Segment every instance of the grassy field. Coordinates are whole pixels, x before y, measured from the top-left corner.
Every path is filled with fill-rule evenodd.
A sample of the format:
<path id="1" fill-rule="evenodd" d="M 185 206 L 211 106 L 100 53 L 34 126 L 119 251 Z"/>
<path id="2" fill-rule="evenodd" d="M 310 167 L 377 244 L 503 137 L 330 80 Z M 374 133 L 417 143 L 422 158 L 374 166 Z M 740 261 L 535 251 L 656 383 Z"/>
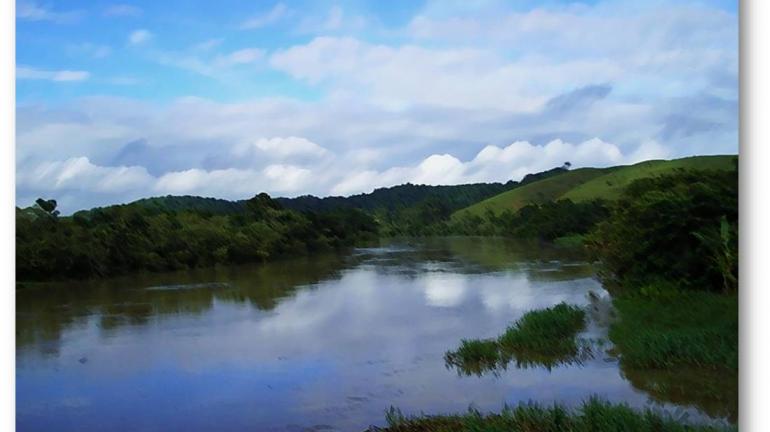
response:
<path id="1" fill-rule="evenodd" d="M 530 203 L 541 203 L 556 200 L 564 194 L 577 186 L 595 178 L 606 174 L 613 169 L 581 168 L 510 190 L 456 212 L 453 218 L 465 212 L 478 215 L 483 215 L 487 208 L 497 213 L 507 210 L 515 211 Z"/>
<path id="2" fill-rule="evenodd" d="M 731 155 L 720 155 L 716 156 L 700 156 L 671 160 L 659 160 L 647 161 L 628 166 L 621 166 L 601 169 L 595 168 L 583 168 L 574 170 L 510 190 L 456 212 L 452 215 L 453 219 L 466 214 L 483 216 L 487 209 L 499 214 L 506 210 L 515 211 L 530 203 L 539 203 L 567 198 L 577 202 L 595 199 L 615 199 L 628 184 L 637 179 L 664 174 L 677 169 L 732 169 L 737 156 Z"/>
<path id="3" fill-rule="evenodd" d="M 625 187 L 635 180 L 642 178 L 664 174 L 675 169 L 708 169 L 727 170 L 732 169 L 736 156 L 718 156 L 698 156 L 667 161 L 661 160 L 646 161 L 634 165 L 623 167 L 600 177 L 594 178 L 575 187 L 559 198 L 570 199 L 577 202 L 599 198 L 608 199 L 616 199 Z"/>

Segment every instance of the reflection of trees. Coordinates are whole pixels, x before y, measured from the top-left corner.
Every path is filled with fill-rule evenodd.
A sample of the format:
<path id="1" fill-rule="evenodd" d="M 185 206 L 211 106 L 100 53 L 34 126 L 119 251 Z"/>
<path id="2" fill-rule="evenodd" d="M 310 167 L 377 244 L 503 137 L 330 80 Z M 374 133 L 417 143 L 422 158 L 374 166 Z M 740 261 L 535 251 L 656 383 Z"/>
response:
<path id="1" fill-rule="evenodd" d="M 498 271 L 514 269 L 524 271 L 531 280 L 549 281 L 556 280 L 566 280 L 593 276 L 594 272 L 590 265 L 579 265 L 565 266 L 560 263 L 567 262 L 584 262 L 586 258 L 585 254 L 579 249 L 571 249 L 559 248 L 543 242 L 498 238 L 481 241 L 477 238 L 469 237 L 450 237 L 436 240 L 445 242 L 446 246 L 455 256 L 478 265 L 485 271 Z"/>
<path id="2" fill-rule="evenodd" d="M 656 401 L 661 402 L 693 406 L 710 416 L 716 418 L 726 418 L 733 423 L 737 422 L 738 414 L 738 373 L 701 369 L 653 370 L 636 370 L 624 367 L 621 363 L 621 370 L 624 377 L 636 388 L 643 391 Z"/>
<path id="3" fill-rule="evenodd" d="M 90 317 L 96 318 L 99 329 L 105 336 L 128 326 L 145 326 L 153 319 L 184 315 L 200 315 L 209 311 L 216 301 L 251 305 L 259 309 L 269 310 L 304 287 L 336 276 L 342 268 L 352 262 L 337 255 L 324 255 L 280 261 L 259 265 L 223 267 L 161 274 L 140 274 L 107 280 L 42 284 L 31 285 L 17 289 L 16 340 L 17 349 L 33 345 L 43 355 L 58 355 L 61 334 L 76 325 L 86 325 Z"/>

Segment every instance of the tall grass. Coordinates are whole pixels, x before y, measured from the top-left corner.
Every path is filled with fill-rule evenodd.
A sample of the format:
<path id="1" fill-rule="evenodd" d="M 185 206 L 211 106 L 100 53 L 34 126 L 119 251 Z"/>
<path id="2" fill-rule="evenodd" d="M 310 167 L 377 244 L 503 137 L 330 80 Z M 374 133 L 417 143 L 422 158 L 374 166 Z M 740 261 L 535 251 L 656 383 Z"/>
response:
<path id="1" fill-rule="evenodd" d="M 738 295 L 721 295 L 716 293 L 643 290 L 640 294 L 619 296 L 612 301 L 621 318 L 610 327 L 609 336 L 621 354 L 621 361 L 626 367 L 641 368 L 666 369 L 683 366 L 694 366 L 703 368 L 722 369 L 738 371 Z M 644 295 L 645 291 L 653 294 Z"/>
<path id="2" fill-rule="evenodd" d="M 732 427 L 686 424 L 672 416 L 654 412 L 650 410 L 637 411 L 624 404 L 613 404 L 592 396 L 577 409 L 571 410 L 559 405 L 544 406 L 536 403 L 521 404 L 515 407 L 506 407 L 498 414 L 484 414 L 474 409 L 463 415 L 444 415 L 411 417 L 403 415 L 398 409 L 391 407 L 386 413 L 387 427 L 386 431 L 397 432 L 447 432 L 452 431 L 505 432 L 582 432 L 597 431 L 674 432 L 710 432 L 736 430 Z"/>
<path id="3" fill-rule="evenodd" d="M 512 325 L 498 339 L 474 340 L 462 340 L 459 349 L 445 353 L 446 366 L 457 368 L 459 373 L 480 375 L 489 371 L 495 372 L 504 369 L 511 360 L 516 361 L 518 367 L 543 366 L 549 369 L 559 364 L 579 360 L 586 352 L 583 346 L 577 342 L 575 337 L 585 324 L 585 312 L 577 307 L 562 303 L 551 308 L 528 312 Z"/>

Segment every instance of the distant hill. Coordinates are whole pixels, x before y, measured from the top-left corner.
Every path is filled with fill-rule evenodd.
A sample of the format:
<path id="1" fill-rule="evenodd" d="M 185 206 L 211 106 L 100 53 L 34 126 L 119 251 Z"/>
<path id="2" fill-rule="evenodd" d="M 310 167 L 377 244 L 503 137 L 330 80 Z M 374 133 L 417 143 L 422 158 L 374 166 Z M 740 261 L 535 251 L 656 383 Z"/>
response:
<path id="1" fill-rule="evenodd" d="M 194 196 L 169 196 L 156 197 L 140 199 L 127 204 L 116 205 L 138 207 L 146 210 L 146 214 L 156 214 L 173 212 L 190 211 L 214 214 L 233 214 L 241 212 L 245 208 L 244 201 L 231 201 L 222 199 Z M 79 211 L 74 214 L 83 217 L 87 217 L 92 212 L 101 208 Z M 107 208 L 116 206 L 107 206 Z"/>
<path id="2" fill-rule="evenodd" d="M 707 169 L 728 170 L 733 168 L 738 156 L 732 155 L 719 155 L 715 156 L 698 156 L 672 160 L 651 160 L 620 168 L 604 176 L 587 181 L 564 194 L 561 198 L 570 199 L 575 202 L 579 202 L 599 198 L 611 200 L 617 198 L 625 187 L 635 180 L 645 177 L 649 177 L 664 174 L 675 169 Z"/>
<path id="3" fill-rule="evenodd" d="M 332 197 L 320 198 L 308 195 L 295 198 L 276 198 L 283 207 L 300 211 L 326 211 L 338 208 L 356 208 L 366 211 L 384 210 L 391 211 L 409 207 L 427 200 L 438 200 L 453 210 L 462 208 L 489 197 L 493 196 L 517 186 L 516 181 L 506 183 L 483 183 L 445 186 L 416 185 L 408 183 L 403 185 L 377 189 L 370 193 L 353 195 L 348 197 Z"/>
<path id="4" fill-rule="evenodd" d="M 451 217 L 455 218 L 466 214 L 482 216 L 488 209 L 496 213 L 508 210 L 515 211 L 530 203 L 540 203 L 568 198 L 575 202 L 597 199 L 615 200 L 627 185 L 636 179 L 664 174 L 680 168 L 729 170 L 733 168 L 738 156 L 721 154 L 720 156 L 698 156 L 672 160 L 651 160 L 628 166 L 619 166 L 607 168 L 583 168 L 565 172 L 515 188 L 455 212 Z"/>
<path id="5" fill-rule="evenodd" d="M 577 186 L 611 171 L 613 168 L 600 169 L 596 168 L 580 168 L 543 179 L 528 184 L 505 192 L 477 203 L 459 211 L 455 215 L 466 213 L 481 215 L 489 209 L 496 213 L 508 210 L 515 211 L 530 203 L 541 203 L 555 200 Z"/>
<path id="6" fill-rule="evenodd" d="M 482 183 L 455 185 L 442 185 L 436 186 L 407 184 L 377 189 L 370 193 L 353 195 L 348 197 L 332 197 L 320 198 L 309 195 L 293 198 L 275 198 L 284 207 L 300 211 L 326 211 L 342 207 L 352 207 L 367 211 L 382 210 L 393 211 L 409 207 L 428 201 L 438 201 L 453 211 L 473 204 L 485 199 L 527 184 L 566 172 L 565 168 L 560 167 L 543 172 L 526 175 L 520 182 L 510 181 L 503 183 Z"/>
<path id="7" fill-rule="evenodd" d="M 309 195 L 292 198 L 274 198 L 284 208 L 300 211 L 324 212 L 342 208 L 355 208 L 370 212 L 377 210 L 393 211 L 410 207 L 428 200 L 436 200 L 441 202 L 453 211 L 459 209 L 518 186 L 518 182 L 510 181 L 506 183 L 486 183 L 436 186 L 407 184 L 377 189 L 370 193 L 353 195 L 348 197 L 337 196 L 321 198 Z M 124 205 L 144 208 L 149 214 L 172 212 L 190 211 L 215 214 L 233 214 L 243 211 L 245 200 L 231 201 L 222 199 L 193 196 L 169 196 L 141 199 Z M 546 172 L 528 175 L 525 180 L 532 181 L 559 173 L 560 168 Z M 97 209 L 78 211 L 78 215 L 87 217 L 89 213 Z"/>

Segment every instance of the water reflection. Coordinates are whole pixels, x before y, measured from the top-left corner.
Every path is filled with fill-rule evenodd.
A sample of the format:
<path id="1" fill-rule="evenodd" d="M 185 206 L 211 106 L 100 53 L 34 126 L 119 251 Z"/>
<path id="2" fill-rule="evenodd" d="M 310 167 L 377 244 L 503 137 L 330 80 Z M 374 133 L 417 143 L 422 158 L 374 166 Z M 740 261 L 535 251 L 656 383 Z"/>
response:
<path id="1" fill-rule="evenodd" d="M 445 367 L 456 370 L 459 375 L 469 376 L 474 375 L 479 377 L 488 374 L 499 376 L 511 366 L 519 369 L 542 368 L 550 372 L 556 367 L 565 366 L 581 366 L 587 361 L 594 358 L 594 352 L 601 352 L 590 340 L 578 339 L 574 348 L 564 352 L 554 353 L 545 353 L 528 350 L 518 350 L 500 349 L 494 356 L 470 359 L 464 357 L 456 351 L 448 351 L 445 355 Z"/>
<path id="2" fill-rule="evenodd" d="M 501 240 L 457 238 L 425 241 L 399 241 L 346 254 L 284 261 L 260 266 L 243 266 L 158 275 L 140 275 L 107 281 L 34 286 L 17 290 L 17 426 L 19 430 L 194 430 L 297 430 L 328 427 L 332 430 L 363 430 L 370 424 L 383 424 L 383 410 L 394 404 L 409 412 L 462 412 L 471 404 L 485 410 L 499 410 L 504 403 L 533 400 L 578 404 L 591 393 L 637 406 L 667 405 L 665 396 L 656 399 L 634 388 L 615 363 L 603 361 L 602 355 L 577 365 L 555 364 L 550 368 L 508 368 L 497 375 L 463 377 L 444 367 L 444 353 L 462 339 L 492 337 L 528 311 L 561 303 L 588 305 L 587 292 L 602 290 L 582 258 L 551 249 L 527 247 Z M 602 330 L 589 326 L 583 337 L 596 337 Z"/>

